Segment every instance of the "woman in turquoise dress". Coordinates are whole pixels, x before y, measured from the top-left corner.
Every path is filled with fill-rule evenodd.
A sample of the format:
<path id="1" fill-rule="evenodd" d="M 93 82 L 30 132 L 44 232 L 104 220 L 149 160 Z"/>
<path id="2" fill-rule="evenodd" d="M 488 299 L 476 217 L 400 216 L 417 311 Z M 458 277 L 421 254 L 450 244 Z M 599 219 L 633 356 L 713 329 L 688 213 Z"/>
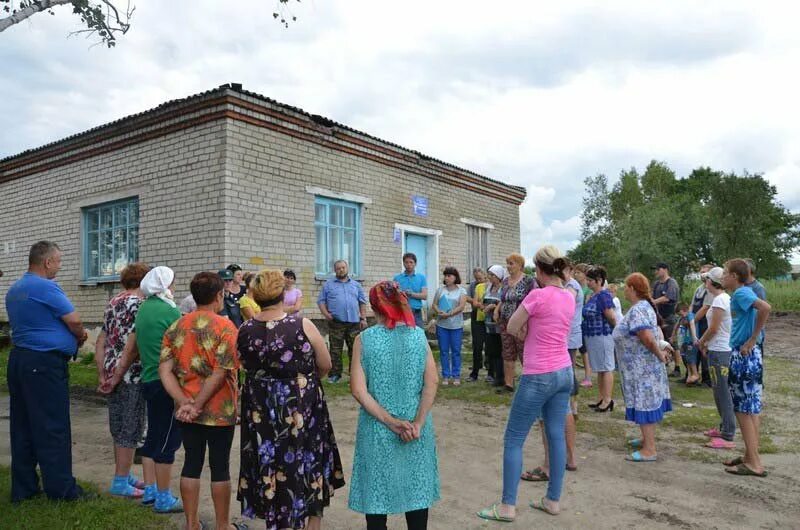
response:
<path id="1" fill-rule="evenodd" d="M 657 460 L 655 440 L 656 426 L 663 419 L 664 413 L 672 410 L 669 386 L 665 364 L 666 357 L 659 340 L 657 318 L 650 294 L 650 287 L 647 278 L 639 273 L 633 273 L 625 279 L 625 297 L 632 305 L 621 321 L 613 330 L 613 337 L 621 352 L 620 361 L 620 368 L 624 400 L 626 408 L 626 419 L 639 425 L 642 437 L 628 442 L 636 450 L 625 459 L 635 462 L 651 462 Z"/>
<path id="2" fill-rule="evenodd" d="M 384 281 L 370 290 L 370 303 L 379 324 L 362 332 L 355 340 L 350 384 L 353 395 L 361 405 L 356 436 L 349 500 L 349 509 L 366 514 L 367 530 L 386 530 L 387 514 L 404 513 L 409 530 L 423 530 L 427 528 L 428 510 L 441 496 L 434 429 L 430 412 L 438 385 L 435 362 L 422 329 L 417 327 L 406 296 L 395 282 Z"/>

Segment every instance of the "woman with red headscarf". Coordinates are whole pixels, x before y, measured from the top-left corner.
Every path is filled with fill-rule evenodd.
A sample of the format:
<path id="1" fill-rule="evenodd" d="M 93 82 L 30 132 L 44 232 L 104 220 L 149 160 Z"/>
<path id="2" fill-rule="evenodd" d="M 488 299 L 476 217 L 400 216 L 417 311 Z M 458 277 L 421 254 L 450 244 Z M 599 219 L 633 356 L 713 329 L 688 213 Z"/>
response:
<path id="1" fill-rule="evenodd" d="M 354 343 L 350 385 L 352 394 L 361 406 L 356 436 L 349 502 L 350 509 L 366 514 L 367 530 L 386 530 L 387 514 L 404 512 L 409 530 L 427 529 L 428 510 L 439 498 L 439 479 L 434 430 L 430 413 L 438 385 L 435 362 L 422 329 L 417 327 L 407 297 L 395 282 L 383 281 L 370 290 L 369 299 L 378 324 L 357 335 Z"/>

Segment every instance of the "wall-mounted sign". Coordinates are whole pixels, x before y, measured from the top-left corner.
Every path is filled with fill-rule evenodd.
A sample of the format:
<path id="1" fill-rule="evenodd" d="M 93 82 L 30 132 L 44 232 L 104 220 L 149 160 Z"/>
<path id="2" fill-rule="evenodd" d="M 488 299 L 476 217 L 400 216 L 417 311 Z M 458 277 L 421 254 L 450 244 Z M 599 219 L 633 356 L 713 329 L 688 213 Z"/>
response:
<path id="1" fill-rule="evenodd" d="M 394 228 L 393 233 L 393 242 L 398 245 L 401 241 L 401 230 L 398 228 Z"/>
<path id="2" fill-rule="evenodd" d="M 422 217 L 428 217 L 428 198 L 420 196 L 412 195 L 412 210 L 415 215 Z"/>

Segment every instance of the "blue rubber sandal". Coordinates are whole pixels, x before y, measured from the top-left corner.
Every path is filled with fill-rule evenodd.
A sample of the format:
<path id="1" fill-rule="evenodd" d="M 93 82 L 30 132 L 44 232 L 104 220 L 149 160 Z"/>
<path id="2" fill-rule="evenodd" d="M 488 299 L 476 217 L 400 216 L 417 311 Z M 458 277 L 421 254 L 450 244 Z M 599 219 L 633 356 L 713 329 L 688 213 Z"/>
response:
<path id="1" fill-rule="evenodd" d="M 642 440 L 638 438 L 633 438 L 635 439 L 628 440 L 627 444 L 632 448 L 635 449 L 641 449 L 642 445 Z"/>
<path id="2" fill-rule="evenodd" d="M 636 451 L 625 457 L 625 460 L 633 462 L 653 462 L 657 461 L 657 456 L 647 457 L 642 456 L 639 451 Z"/>

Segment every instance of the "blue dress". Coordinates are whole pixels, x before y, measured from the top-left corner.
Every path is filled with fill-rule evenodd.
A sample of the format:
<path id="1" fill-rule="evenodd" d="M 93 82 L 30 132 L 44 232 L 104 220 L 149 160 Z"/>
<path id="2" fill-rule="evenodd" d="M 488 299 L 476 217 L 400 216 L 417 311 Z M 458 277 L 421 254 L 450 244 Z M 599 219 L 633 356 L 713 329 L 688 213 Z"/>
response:
<path id="1" fill-rule="evenodd" d="M 650 329 L 658 338 L 656 313 L 648 301 L 640 301 L 629 309 L 618 326 L 613 330 L 613 336 L 620 353 L 620 370 L 626 410 L 626 419 L 639 424 L 659 423 L 663 418 L 664 413 L 672 410 L 668 379 L 665 365 L 641 343 L 636 333 L 644 329 Z"/>
<path id="2" fill-rule="evenodd" d="M 359 413 L 348 507 L 355 511 L 368 514 L 391 514 L 429 508 L 440 498 L 440 485 L 434 428 L 430 412 L 422 429 L 420 439 L 405 443 L 394 433 L 362 408 Z M 361 333 L 362 349 L 361 363 L 370 395 L 385 409 L 395 417 L 412 421 L 415 417 L 420 402 L 427 354 L 427 343 L 423 329 L 398 325 L 393 331 L 379 325 L 370 328 Z"/>

